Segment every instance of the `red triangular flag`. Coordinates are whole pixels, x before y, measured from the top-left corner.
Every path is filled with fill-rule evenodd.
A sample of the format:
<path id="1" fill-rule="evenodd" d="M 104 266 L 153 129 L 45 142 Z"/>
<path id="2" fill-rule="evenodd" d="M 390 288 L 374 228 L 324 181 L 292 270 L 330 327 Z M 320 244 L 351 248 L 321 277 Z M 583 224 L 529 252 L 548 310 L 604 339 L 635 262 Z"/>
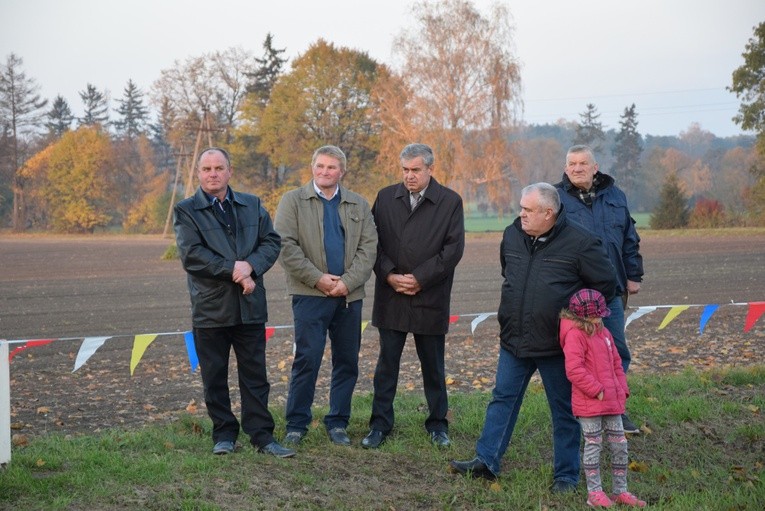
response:
<path id="1" fill-rule="evenodd" d="M 749 302 L 749 309 L 745 321 L 744 332 L 748 332 L 754 325 L 757 321 L 765 312 L 765 302 Z"/>
<path id="2" fill-rule="evenodd" d="M 453 315 L 449 317 L 449 323 L 452 324 L 457 322 L 459 318 L 459 315 Z"/>
<path id="3" fill-rule="evenodd" d="M 40 346 L 48 344 L 53 342 L 53 339 L 49 339 L 47 340 L 31 340 L 27 342 L 23 345 L 14 349 L 14 350 L 10 352 L 9 357 L 9 361 L 12 360 L 15 355 L 24 350 L 31 347 Z"/>
<path id="4" fill-rule="evenodd" d="M 267 327 L 265 331 L 266 342 L 267 341 L 271 338 L 270 337 L 275 333 L 275 327 Z"/>

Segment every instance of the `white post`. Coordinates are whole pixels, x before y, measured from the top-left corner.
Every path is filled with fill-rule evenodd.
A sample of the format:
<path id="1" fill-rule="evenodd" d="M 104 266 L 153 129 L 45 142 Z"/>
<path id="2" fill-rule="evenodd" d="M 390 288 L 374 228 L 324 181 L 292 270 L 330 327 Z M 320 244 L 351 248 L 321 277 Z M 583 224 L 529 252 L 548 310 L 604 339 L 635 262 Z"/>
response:
<path id="1" fill-rule="evenodd" d="M 8 342 L 4 340 L 0 340 L 0 465 L 8 464 L 11 460 L 11 442 L 10 403 L 10 382 L 9 359 L 9 348 Z"/>

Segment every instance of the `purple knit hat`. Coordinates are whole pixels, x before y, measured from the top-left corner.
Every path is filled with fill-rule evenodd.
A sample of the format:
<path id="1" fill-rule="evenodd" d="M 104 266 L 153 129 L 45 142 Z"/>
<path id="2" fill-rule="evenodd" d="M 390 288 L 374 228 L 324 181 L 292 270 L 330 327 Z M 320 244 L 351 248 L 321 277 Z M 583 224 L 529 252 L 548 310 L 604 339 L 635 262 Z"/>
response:
<path id="1" fill-rule="evenodd" d="M 573 294 L 569 301 L 569 310 L 577 316 L 581 318 L 601 317 L 601 318 L 610 316 L 610 311 L 607 306 L 605 298 L 599 291 L 592 289 L 583 289 Z"/>

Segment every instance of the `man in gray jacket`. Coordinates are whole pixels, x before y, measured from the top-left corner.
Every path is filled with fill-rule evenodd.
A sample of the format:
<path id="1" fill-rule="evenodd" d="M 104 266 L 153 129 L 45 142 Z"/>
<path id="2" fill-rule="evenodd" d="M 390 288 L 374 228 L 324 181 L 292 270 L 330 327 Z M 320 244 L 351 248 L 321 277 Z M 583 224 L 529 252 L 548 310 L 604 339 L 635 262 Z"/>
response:
<path id="1" fill-rule="evenodd" d="M 186 272 L 191 301 L 194 341 L 200 365 L 206 406 L 213 425 L 214 454 L 224 455 L 234 452 L 240 425 L 232 412 L 228 383 L 228 370 L 230 351 L 233 346 L 237 359 L 241 396 L 242 428 L 258 451 L 280 457 L 291 457 L 296 453 L 279 445 L 273 438 L 274 422 L 268 409 L 269 383 L 267 379 L 265 356 L 267 305 L 262 275 L 275 263 L 279 253 L 280 238 L 273 228 L 270 217 L 257 196 L 233 191 L 228 185 L 232 172 L 228 153 L 220 148 L 212 147 L 202 151 L 197 162 L 197 175 L 201 184 L 195 195 L 179 202 L 175 207 L 174 227 L 180 259 Z"/>
<path id="2" fill-rule="evenodd" d="M 376 254 L 377 234 L 368 201 L 339 184 L 346 168 L 346 155 L 337 147 L 329 145 L 315 150 L 311 164 L 313 179 L 308 184 L 286 193 L 279 202 L 274 224 L 282 239 L 282 248 L 279 261 L 286 271 L 288 293 L 292 295 L 295 338 L 295 352 L 286 408 L 287 432 L 285 444 L 298 445 L 307 432 L 312 419 L 311 407 L 314 399 L 316 382 L 329 332 L 332 352 L 332 372 L 328 411 L 323 420 L 331 441 L 337 445 L 351 445 L 346 429 L 350 418 L 352 396 L 358 376 L 358 360 L 361 338 L 361 314 L 364 285 L 371 275 Z"/>

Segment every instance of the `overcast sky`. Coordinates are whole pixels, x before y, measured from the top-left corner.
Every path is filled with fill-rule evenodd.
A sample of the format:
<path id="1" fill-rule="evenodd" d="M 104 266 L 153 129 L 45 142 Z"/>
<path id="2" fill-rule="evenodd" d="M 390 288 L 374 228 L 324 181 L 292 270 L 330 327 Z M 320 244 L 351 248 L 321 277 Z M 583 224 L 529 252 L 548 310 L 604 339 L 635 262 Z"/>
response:
<path id="1" fill-rule="evenodd" d="M 605 127 L 618 129 L 619 116 L 629 104 L 636 103 L 641 134 L 677 135 L 695 122 L 720 137 L 742 133 L 732 121 L 740 102 L 724 88 L 730 85 L 732 71 L 743 63 L 741 55 L 757 24 L 765 20 L 765 0 L 506 0 L 515 26 L 516 54 L 522 65 L 523 119 L 529 123 L 553 123 L 560 119 L 578 121 L 587 103 L 595 103 Z M 108 91 L 113 99 L 120 98 L 129 78 L 147 93 L 162 70 L 173 66 L 174 61 L 237 45 L 262 55 L 262 43 L 268 31 L 274 35 L 276 48 L 285 48 L 290 59 L 303 52 L 319 38 L 364 51 L 378 61 L 394 64 L 391 48 L 393 37 L 415 27 L 410 14 L 411 0 L 287 0 L 269 1 L 129 0 L 0 0 L 0 58 L 4 64 L 11 51 L 24 59 L 24 71 L 38 82 L 43 97 L 64 96 L 77 116 L 83 111 L 78 93 L 89 83 Z M 485 14 L 493 1 L 475 0 L 474 4 Z"/>

